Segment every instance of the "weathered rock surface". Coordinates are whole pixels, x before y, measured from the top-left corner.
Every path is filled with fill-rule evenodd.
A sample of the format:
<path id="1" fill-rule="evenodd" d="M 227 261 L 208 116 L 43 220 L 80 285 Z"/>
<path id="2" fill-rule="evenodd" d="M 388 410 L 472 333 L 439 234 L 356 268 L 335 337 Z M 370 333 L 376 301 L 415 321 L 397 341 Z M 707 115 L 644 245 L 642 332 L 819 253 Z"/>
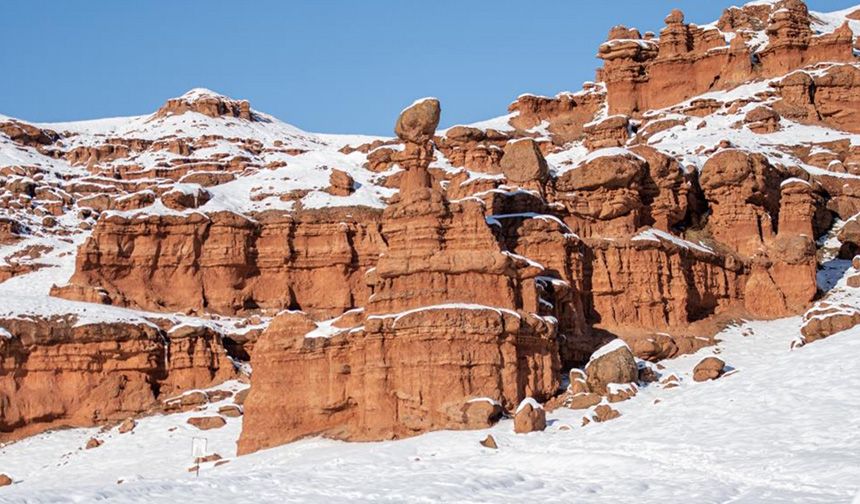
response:
<path id="1" fill-rule="evenodd" d="M 519 434 L 546 430 L 546 412 L 540 405 L 530 398 L 526 398 L 518 407 L 514 417 L 514 431 Z"/>
<path id="2" fill-rule="evenodd" d="M 601 395 L 607 393 L 609 384 L 624 384 L 638 381 L 638 371 L 633 354 L 628 346 L 620 340 L 615 340 L 600 348 L 588 363 L 585 369 L 589 389 L 593 392 Z"/>

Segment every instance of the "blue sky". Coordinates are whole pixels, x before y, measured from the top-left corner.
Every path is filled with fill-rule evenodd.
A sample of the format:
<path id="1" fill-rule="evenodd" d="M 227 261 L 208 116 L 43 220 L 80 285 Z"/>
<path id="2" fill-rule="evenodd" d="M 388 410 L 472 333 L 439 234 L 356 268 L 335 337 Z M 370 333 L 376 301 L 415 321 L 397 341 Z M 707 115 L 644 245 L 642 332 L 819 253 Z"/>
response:
<path id="1" fill-rule="evenodd" d="M 333 1 L 107 0 L 67 1 L 28 0 L 4 3 L 0 25 L 2 40 L 0 47 L 0 113 L 33 121 L 55 121 L 151 113 L 167 99 L 195 87 L 207 87 L 234 97 L 249 99 L 254 107 L 309 131 L 390 135 L 397 113 L 416 98 L 429 95 L 441 98 L 444 125 L 478 121 L 503 114 L 508 104 L 520 93 L 553 94 L 562 90 L 578 90 L 583 80 L 591 80 L 599 63 L 593 55 L 614 23 L 658 31 L 666 14 L 674 7 L 683 9 L 689 21 L 703 23 L 714 21 L 731 1 L 705 0 L 520 1 L 504 0 L 439 0 L 424 2 L 401 0 Z M 809 0 L 812 10 L 829 11 L 850 7 L 860 0 Z"/>

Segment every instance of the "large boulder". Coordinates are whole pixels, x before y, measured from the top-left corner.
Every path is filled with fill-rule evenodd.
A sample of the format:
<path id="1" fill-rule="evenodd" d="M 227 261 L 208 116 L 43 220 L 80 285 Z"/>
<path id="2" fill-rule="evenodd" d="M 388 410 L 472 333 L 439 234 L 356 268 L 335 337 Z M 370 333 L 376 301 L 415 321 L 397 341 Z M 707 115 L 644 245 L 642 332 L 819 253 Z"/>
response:
<path id="1" fill-rule="evenodd" d="M 548 165 L 536 142 L 530 137 L 513 141 L 506 144 L 501 163 L 501 167 L 506 178 L 512 183 L 524 183 L 534 181 L 545 183 L 549 175 Z"/>
<path id="2" fill-rule="evenodd" d="M 809 343 L 815 341 L 826 338 L 832 335 L 852 328 L 860 324 L 860 310 L 851 306 L 843 305 L 834 305 L 822 304 L 812 309 L 804 315 L 804 321 L 801 331 L 805 342 Z"/>
<path id="3" fill-rule="evenodd" d="M 441 108 L 438 99 L 434 98 L 424 98 L 416 101 L 409 107 L 402 111 L 397 121 L 395 128 L 395 133 L 401 140 L 418 144 L 426 143 L 432 139 L 439 122 L 441 113 Z"/>
<path id="4" fill-rule="evenodd" d="M 585 369 L 588 387 L 593 393 L 602 394 L 607 394 L 609 384 L 623 384 L 637 381 L 638 370 L 633 353 L 624 341 L 616 339 L 603 346 L 593 354 Z"/>
<path id="5" fill-rule="evenodd" d="M 543 431 L 546 427 L 546 412 L 538 402 L 531 398 L 526 398 L 520 404 L 515 412 L 514 423 L 514 429 L 516 433 L 525 433 L 537 431 Z"/>
<path id="6" fill-rule="evenodd" d="M 693 379 L 698 382 L 714 380 L 723 375 L 725 370 L 725 362 L 718 358 L 714 357 L 707 357 L 698 363 L 693 370 Z"/>

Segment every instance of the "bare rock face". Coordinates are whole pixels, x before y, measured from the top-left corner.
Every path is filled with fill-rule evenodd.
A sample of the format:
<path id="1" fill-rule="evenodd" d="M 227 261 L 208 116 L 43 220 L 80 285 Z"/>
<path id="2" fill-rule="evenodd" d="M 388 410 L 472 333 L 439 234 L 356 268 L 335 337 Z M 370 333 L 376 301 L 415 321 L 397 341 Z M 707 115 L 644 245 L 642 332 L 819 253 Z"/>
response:
<path id="1" fill-rule="evenodd" d="M 165 392 L 210 385 L 233 377 L 234 371 L 223 349 L 208 343 L 189 346 L 178 339 L 168 352 L 166 336 L 152 325 L 118 323 L 76 325 L 70 320 L 31 320 L 0 320 L 0 326 L 12 334 L 12 338 L 0 338 L 0 403 L 4 404 L 4 412 L 0 419 L 0 441 L 12 440 L 60 425 L 91 426 L 106 422 L 122 420 L 146 411 L 157 405 L 162 387 Z"/>
<path id="2" fill-rule="evenodd" d="M 298 215 L 274 213 L 260 215 L 254 220 L 224 211 L 205 216 L 196 212 L 186 216 L 154 215 L 143 218 L 112 216 L 100 220 L 94 232 L 79 252 L 72 284 L 104 286 L 113 304 L 153 310 L 204 310 L 232 314 L 255 308 L 282 308 L 297 305 L 322 314 L 338 314 L 366 301 L 370 291 L 364 281 L 364 273 L 373 266 L 384 243 L 380 235 L 378 210 L 353 209 L 342 212 L 308 212 Z M 65 298 L 74 292 L 61 293 Z"/>
<path id="3" fill-rule="evenodd" d="M 693 370 L 693 380 L 699 382 L 713 380 L 717 379 L 724 374 L 725 366 L 725 362 L 718 358 L 714 357 L 707 357 L 698 363 Z"/>
<path id="4" fill-rule="evenodd" d="M 638 381 L 638 369 L 633 355 L 628 346 L 620 340 L 615 340 L 598 349 L 592 357 L 585 369 L 588 387 L 593 392 L 602 395 L 608 393 L 608 384 L 624 384 Z"/>
<path id="5" fill-rule="evenodd" d="M 514 431 L 519 434 L 546 430 L 546 412 L 537 402 L 530 398 L 526 398 L 518 407 L 514 417 Z"/>
<path id="6" fill-rule="evenodd" d="M 527 130 L 538 126 L 545 122 L 549 124 L 548 129 L 554 145 L 563 145 L 572 141 L 581 140 L 584 134 L 583 125 L 592 121 L 604 105 L 606 94 L 605 90 L 602 86 L 592 83 L 586 83 L 582 92 L 578 93 L 562 93 L 555 97 L 545 97 L 526 94 L 521 96 L 509 106 L 508 111 L 516 114 L 510 121 L 511 125 L 518 129 Z"/>
<path id="7" fill-rule="evenodd" d="M 542 154 L 534 140 L 526 138 L 509 142 L 505 147 L 504 155 L 501 160 L 501 168 L 507 179 L 513 183 L 520 184 L 531 182 L 546 183 L 549 174 L 547 164 Z"/>
<path id="8" fill-rule="evenodd" d="M 255 366 L 250 394 L 245 404 L 245 421 L 238 448 L 242 454 L 307 436 L 318 435 L 350 440 L 369 440 L 407 437 L 431 430 L 474 428 L 476 411 L 463 406 L 473 398 L 490 397 L 510 408 L 527 395 L 547 398 L 557 387 L 558 358 L 553 356 L 554 340 L 535 332 L 517 314 L 493 309 L 464 309 L 453 307 L 447 308 L 416 309 L 397 316 L 366 319 L 363 330 L 346 330 L 331 338 L 304 338 L 316 325 L 300 314 L 284 314 L 277 318 L 256 344 L 255 355 L 264 356 Z M 285 396 L 277 392 L 300 383 L 306 393 Z M 439 388 L 439 383 L 458 384 Z M 394 365 L 379 367 L 385 361 Z M 518 364 L 530 362 L 528 368 Z"/>
<path id="9" fill-rule="evenodd" d="M 795 121 L 811 124 L 822 124 L 845 131 L 859 133 L 858 116 L 860 109 L 857 105 L 860 80 L 860 70 L 850 65 L 836 65 L 822 72 L 811 74 L 804 71 L 793 72 L 774 85 L 782 98 L 773 107 L 782 115 Z"/>
<path id="10" fill-rule="evenodd" d="M 585 141 L 585 146 L 590 150 L 594 150 L 603 148 L 618 147 L 624 146 L 627 142 L 630 136 L 630 126 L 629 117 L 622 115 L 615 115 L 602 120 L 589 123 L 584 125 Z"/>
<path id="11" fill-rule="evenodd" d="M 434 98 L 425 98 L 415 102 L 409 107 L 403 110 L 400 115 L 395 126 L 395 134 L 404 141 L 419 144 L 424 144 L 432 139 L 439 122 L 441 113 L 441 109 L 439 101 Z"/>

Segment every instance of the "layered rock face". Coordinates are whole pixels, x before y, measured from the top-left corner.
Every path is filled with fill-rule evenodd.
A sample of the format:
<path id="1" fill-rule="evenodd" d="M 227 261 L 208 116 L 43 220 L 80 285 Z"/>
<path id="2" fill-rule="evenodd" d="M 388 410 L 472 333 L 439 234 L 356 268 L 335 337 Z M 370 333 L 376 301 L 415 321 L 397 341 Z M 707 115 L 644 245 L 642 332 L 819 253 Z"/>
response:
<path id="1" fill-rule="evenodd" d="M 0 336 L 0 441 L 12 440 L 50 428 L 61 426 L 86 426 L 123 419 L 155 408 L 160 400 L 190 388 L 205 387 L 235 377 L 235 370 L 223 348 L 220 335 L 201 328 L 179 328 L 168 335 L 153 325 L 124 323 L 75 325 L 74 318 L 28 320 L 12 319 L 0 320 L 0 326 L 8 336 Z"/>
<path id="2" fill-rule="evenodd" d="M 256 309 L 292 307 L 322 314 L 338 314 L 366 302 L 369 292 L 364 282 L 364 273 L 374 265 L 380 249 L 384 244 L 379 227 L 379 213 L 371 210 L 354 209 L 347 212 L 308 212 L 298 215 L 275 212 L 259 215 L 253 220 L 228 212 L 207 215 L 193 214 L 187 216 L 155 215 L 144 219 L 112 216 L 102 220 L 94 233 L 78 254 L 76 272 L 70 283 L 84 285 L 98 285 L 106 290 L 112 304 L 155 310 L 190 310 L 234 314 Z"/>

